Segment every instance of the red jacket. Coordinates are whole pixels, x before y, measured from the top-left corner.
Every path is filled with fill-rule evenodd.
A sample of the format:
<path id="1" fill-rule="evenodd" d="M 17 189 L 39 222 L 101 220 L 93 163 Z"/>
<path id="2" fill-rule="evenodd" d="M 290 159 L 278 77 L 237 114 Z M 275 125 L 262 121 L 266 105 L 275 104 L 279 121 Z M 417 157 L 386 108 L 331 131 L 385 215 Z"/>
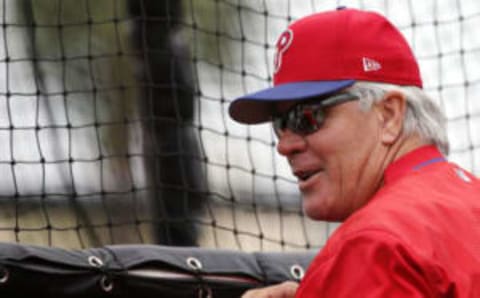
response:
<path id="1" fill-rule="evenodd" d="M 351 216 L 338 228 L 312 263 L 298 289 L 296 297 L 324 297 L 347 298 L 358 297 L 364 298 L 385 297 L 393 298 L 402 297 L 443 297 L 480 298 L 480 181 L 454 164 L 446 162 L 435 146 L 426 146 L 409 153 L 391 164 L 385 172 L 385 184 L 366 205 Z"/>

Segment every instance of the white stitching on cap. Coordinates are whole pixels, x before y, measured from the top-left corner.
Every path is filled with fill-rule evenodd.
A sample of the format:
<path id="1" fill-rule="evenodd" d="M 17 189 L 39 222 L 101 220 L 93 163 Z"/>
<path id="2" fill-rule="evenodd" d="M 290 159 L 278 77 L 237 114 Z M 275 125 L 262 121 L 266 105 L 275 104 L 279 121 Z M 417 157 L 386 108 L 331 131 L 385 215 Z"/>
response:
<path id="1" fill-rule="evenodd" d="M 282 62 L 282 59 L 283 55 L 290 46 L 293 40 L 294 35 L 292 30 L 290 29 L 286 29 L 280 36 L 276 44 L 276 50 L 274 58 L 274 73 L 276 74 L 280 70 Z"/>

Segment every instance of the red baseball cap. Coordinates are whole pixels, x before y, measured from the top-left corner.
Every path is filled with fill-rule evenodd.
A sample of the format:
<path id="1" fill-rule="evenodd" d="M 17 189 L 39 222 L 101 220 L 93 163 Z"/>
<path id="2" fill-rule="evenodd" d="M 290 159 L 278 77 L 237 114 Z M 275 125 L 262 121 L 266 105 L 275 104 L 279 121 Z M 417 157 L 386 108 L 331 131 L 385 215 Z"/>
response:
<path id="1" fill-rule="evenodd" d="M 377 13 L 353 9 L 340 8 L 334 11 L 316 13 L 293 22 L 280 36 L 276 44 L 276 51 L 274 63 L 274 86 L 236 99 L 230 105 L 229 114 L 236 121 L 248 124 L 252 124 L 270 121 L 274 104 L 280 101 L 303 100 L 331 94 L 354 84 L 357 80 L 423 87 L 417 62 L 411 49 L 402 34 L 384 17 Z"/>

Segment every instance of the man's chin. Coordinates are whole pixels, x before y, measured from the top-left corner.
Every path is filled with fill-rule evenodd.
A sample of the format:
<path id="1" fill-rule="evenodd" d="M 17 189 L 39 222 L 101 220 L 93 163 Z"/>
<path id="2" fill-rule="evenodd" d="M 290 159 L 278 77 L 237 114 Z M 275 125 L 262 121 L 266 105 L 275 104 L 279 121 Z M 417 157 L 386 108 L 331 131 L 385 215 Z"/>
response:
<path id="1" fill-rule="evenodd" d="M 350 213 L 346 210 L 337 210 L 328 206 L 324 204 L 308 204 L 304 198 L 303 206 L 303 210 L 305 215 L 314 220 L 324 221 L 339 222 L 344 220 L 348 217 Z"/>

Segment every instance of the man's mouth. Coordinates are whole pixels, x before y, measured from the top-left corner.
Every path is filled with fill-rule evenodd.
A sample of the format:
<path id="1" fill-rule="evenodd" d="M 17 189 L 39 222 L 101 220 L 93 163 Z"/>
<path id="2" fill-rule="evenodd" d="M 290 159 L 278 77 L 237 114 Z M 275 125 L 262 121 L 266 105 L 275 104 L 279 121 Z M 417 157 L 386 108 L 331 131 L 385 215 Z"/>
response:
<path id="1" fill-rule="evenodd" d="M 321 171 L 321 169 L 317 169 L 315 170 L 295 171 L 294 174 L 300 182 L 304 182 L 306 181 L 316 174 Z"/>

